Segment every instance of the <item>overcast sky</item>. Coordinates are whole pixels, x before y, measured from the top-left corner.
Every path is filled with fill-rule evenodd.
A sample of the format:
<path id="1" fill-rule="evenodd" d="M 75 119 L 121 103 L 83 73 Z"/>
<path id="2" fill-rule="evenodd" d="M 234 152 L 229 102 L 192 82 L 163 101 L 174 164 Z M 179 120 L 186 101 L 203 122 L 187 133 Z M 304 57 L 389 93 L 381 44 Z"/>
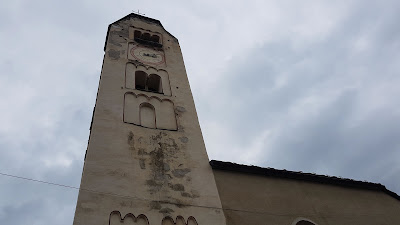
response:
<path id="1" fill-rule="evenodd" d="M 107 25 L 138 9 L 150 17 L 160 20 L 166 29 L 179 39 L 195 101 L 208 153 L 211 159 L 298 171 L 311 172 L 380 183 L 400 195 L 400 1 L 349 1 L 225 1 L 203 0 L 196 3 L 188 1 L 36 1 L 2 0 L 0 4 L 0 111 L 0 172 L 72 186 L 79 187 L 84 157 L 103 56 L 103 49 Z M 0 176 L 0 224 L 42 224 L 63 225 L 72 224 L 78 190 L 70 189 Z"/>

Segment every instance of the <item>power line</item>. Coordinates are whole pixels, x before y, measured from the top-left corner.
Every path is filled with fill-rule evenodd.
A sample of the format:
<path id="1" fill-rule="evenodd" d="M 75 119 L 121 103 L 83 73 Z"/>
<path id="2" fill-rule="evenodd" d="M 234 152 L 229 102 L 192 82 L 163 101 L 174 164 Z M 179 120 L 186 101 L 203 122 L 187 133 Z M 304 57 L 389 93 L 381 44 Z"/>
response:
<path id="1" fill-rule="evenodd" d="M 41 183 L 52 185 L 63 187 L 74 189 L 80 190 L 79 189 L 81 188 L 66 185 L 54 183 L 40 180 L 29 178 L 19 176 L 3 173 L 0 172 L 0 175 L 16 178 L 30 181 Z"/>
<path id="2" fill-rule="evenodd" d="M 183 206 L 188 206 L 205 208 L 218 209 L 222 210 L 223 209 L 219 207 L 205 206 L 200 205 L 184 204 L 176 203 L 167 201 L 163 201 L 148 199 L 131 196 L 117 194 L 113 193 L 97 191 L 88 189 L 80 188 L 72 186 L 49 182 L 41 180 L 24 177 L 0 172 L 0 175 L 19 179 L 46 184 L 51 185 L 63 187 L 72 189 L 85 191 L 100 194 L 113 196 L 120 197 L 129 198 L 142 201 L 155 201 L 161 203 L 171 204 Z"/>
<path id="3" fill-rule="evenodd" d="M 14 175 L 0 172 L 0 175 L 19 179 L 51 185 L 78 190 L 85 191 L 93 193 L 106 195 L 133 199 L 143 201 L 150 201 L 167 204 L 171 204 L 179 206 L 186 206 L 203 208 L 223 210 L 249 213 L 258 214 L 266 214 L 276 216 L 290 217 L 295 216 L 300 216 L 299 214 L 280 214 L 262 211 L 254 211 L 238 209 L 227 208 L 208 206 L 201 205 L 185 204 L 177 203 L 166 201 L 155 200 L 136 197 L 132 196 L 116 194 L 114 193 L 104 192 L 87 189 L 66 185 L 51 182 L 35 179 Z M 350 214 L 348 215 L 341 214 L 339 215 L 332 215 L 329 217 L 339 216 L 343 216 L 354 217 L 354 214 Z M 301 216 L 315 216 L 314 214 L 301 214 Z M 373 214 L 361 215 L 361 214 L 357 216 L 369 216 Z M 383 214 L 374 214 L 379 215 L 384 216 Z"/>
<path id="4" fill-rule="evenodd" d="M 221 209 L 223 208 L 208 206 L 195 205 L 187 204 L 182 204 L 166 201 L 160 201 L 142 198 L 131 196 L 117 194 L 113 193 L 97 191 L 88 189 L 80 188 L 72 186 L 49 182 L 41 180 L 24 177 L 0 172 L 0 175 L 19 179 L 46 184 L 51 185 L 63 187 L 73 189 L 85 191 L 100 194 L 114 196 L 128 198 L 130 198 L 142 201 L 155 201 L 160 203 L 164 203 L 177 205 L 188 206 L 198 207 L 207 208 L 217 209 Z"/>

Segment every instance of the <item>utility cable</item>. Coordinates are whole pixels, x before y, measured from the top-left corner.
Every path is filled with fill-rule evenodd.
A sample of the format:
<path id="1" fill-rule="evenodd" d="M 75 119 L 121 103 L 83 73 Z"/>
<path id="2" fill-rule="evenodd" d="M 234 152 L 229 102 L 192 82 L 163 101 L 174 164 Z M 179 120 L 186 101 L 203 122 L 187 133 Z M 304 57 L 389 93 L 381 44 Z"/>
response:
<path id="1" fill-rule="evenodd" d="M 40 180 L 29 178 L 19 176 L 3 173 L 0 172 L 0 175 L 15 178 L 26 180 L 40 183 L 52 185 L 63 187 L 74 189 L 80 190 L 79 189 L 81 188 L 66 185 L 54 183 Z"/>
<path id="2" fill-rule="evenodd" d="M 238 209 L 226 208 L 217 207 L 200 205 L 187 204 L 175 203 L 173 202 L 148 199 L 125 195 L 116 194 L 114 193 L 104 192 L 82 188 L 66 185 L 35 179 L 14 175 L 0 172 L 0 175 L 18 179 L 45 184 L 50 185 L 79 190 L 99 194 L 127 198 L 143 201 L 150 201 L 167 204 L 171 204 L 179 206 L 184 206 L 214 209 L 232 211 L 248 213 L 259 214 L 267 214 L 275 216 L 281 216 L 286 217 L 299 216 L 301 215 L 297 214 L 278 214 L 269 212 L 261 211 L 254 211 Z M 342 216 L 354 217 L 354 214 L 345 215 L 341 214 L 339 215 Z M 303 214 L 301 216 L 316 216 L 313 214 L 305 215 L 307 214 Z M 357 215 L 360 216 L 371 216 L 371 214 L 367 214 L 365 215 Z M 374 214 L 379 215 L 384 216 L 384 214 Z M 334 217 L 333 215 L 329 217 Z"/>

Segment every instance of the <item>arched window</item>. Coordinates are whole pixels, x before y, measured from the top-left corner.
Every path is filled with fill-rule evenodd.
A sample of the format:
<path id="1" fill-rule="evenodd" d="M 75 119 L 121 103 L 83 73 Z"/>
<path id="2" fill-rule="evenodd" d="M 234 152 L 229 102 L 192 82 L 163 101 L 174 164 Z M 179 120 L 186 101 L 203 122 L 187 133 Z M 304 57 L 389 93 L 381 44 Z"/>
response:
<path id="1" fill-rule="evenodd" d="M 157 97 L 149 97 L 143 94 L 136 94 L 131 92 L 127 92 L 124 97 L 123 122 L 138 125 L 144 127 L 156 129 L 173 130 L 177 130 L 177 123 L 174 108 L 173 102 L 167 99 L 160 99 Z"/>
<path id="2" fill-rule="evenodd" d="M 126 214 L 124 217 L 122 217 L 119 211 L 112 211 L 109 218 L 109 223 L 110 225 L 129 224 L 134 224 L 149 225 L 149 223 L 148 219 L 145 215 L 141 214 L 140 215 L 136 217 L 131 213 Z"/>
<path id="3" fill-rule="evenodd" d="M 142 33 L 140 31 L 136 30 L 134 32 L 134 38 L 141 38 Z"/>
<path id="4" fill-rule="evenodd" d="M 141 38 L 142 39 L 146 40 L 150 40 L 150 34 L 148 33 L 144 33 Z"/>
<path id="5" fill-rule="evenodd" d="M 296 225 L 316 225 L 313 223 L 308 221 L 302 220 L 298 222 L 297 221 Z"/>
<path id="6" fill-rule="evenodd" d="M 140 44 L 153 47 L 160 48 L 163 46 L 162 43 L 162 38 L 161 34 L 157 32 L 153 32 L 149 30 L 144 30 L 140 28 L 130 27 L 129 30 L 129 37 L 130 39 L 134 39 L 134 41 Z"/>
<path id="7" fill-rule="evenodd" d="M 156 128 L 156 116 L 154 106 L 148 103 L 143 103 L 141 104 L 140 105 L 139 115 L 140 119 L 140 125 L 144 127 L 152 128 Z"/>
<path id="8" fill-rule="evenodd" d="M 198 225 L 198 224 L 195 218 L 191 216 L 188 218 L 188 220 L 187 225 Z"/>
<path id="9" fill-rule="evenodd" d="M 292 225 L 317 225 L 317 224 L 310 220 L 306 218 L 299 218 L 295 219 L 292 223 Z"/>
<path id="10" fill-rule="evenodd" d="M 174 221 L 171 217 L 167 216 L 168 217 L 164 217 L 161 224 L 164 225 L 194 225 L 198 225 L 198 224 L 194 217 L 190 216 L 187 221 L 186 223 L 185 219 L 181 216 L 177 216 L 176 221 L 175 223 Z"/>
<path id="11" fill-rule="evenodd" d="M 151 74 L 148 76 L 144 71 L 140 71 L 140 70 L 135 72 L 135 89 L 144 91 L 148 91 L 152 92 L 161 93 L 162 95 L 163 91 L 162 84 L 162 80 L 160 76 L 156 74 Z"/>
<path id="12" fill-rule="evenodd" d="M 141 71 L 136 71 L 135 74 L 135 89 L 140 90 L 146 90 L 147 76 L 147 74 L 145 72 Z"/>
<path id="13" fill-rule="evenodd" d="M 151 74 L 148 76 L 147 83 L 147 87 L 149 91 L 160 93 L 164 93 L 162 91 L 161 77 L 155 74 Z"/>
<path id="14" fill-rule="evenodd" d="M 154 42 L 159 43 L 160 38 L 159 37 L 158 35 L 152 35 L 150 39 L 150 41 Z"/>

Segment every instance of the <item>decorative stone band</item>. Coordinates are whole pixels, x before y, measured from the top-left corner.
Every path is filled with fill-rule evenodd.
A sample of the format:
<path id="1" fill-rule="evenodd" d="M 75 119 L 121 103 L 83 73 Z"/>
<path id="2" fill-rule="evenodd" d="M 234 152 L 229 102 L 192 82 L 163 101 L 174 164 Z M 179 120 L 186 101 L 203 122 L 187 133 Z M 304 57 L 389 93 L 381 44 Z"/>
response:
<path id="1" fill-rule="evenodd" d="M 131 213 L 126 214 L 124 217 L 121 217 L 121 213 L 118 211 L 114 211 L 110 213 L 109 221 L 109 225 L 122 225 L 120 224 L 127 225 L 150 225 L 148 219 L 145 215 L 141 214 L 136 217 Z M 161 225 L 198 225 L 198 224 L 195 218 L 191 216 L 187 219 L 187 221 L 181 216 L 177 216 L 175 221 L 172 217 L 167 216 L 166 218 L 165 216 L 161 222 Z"/>

